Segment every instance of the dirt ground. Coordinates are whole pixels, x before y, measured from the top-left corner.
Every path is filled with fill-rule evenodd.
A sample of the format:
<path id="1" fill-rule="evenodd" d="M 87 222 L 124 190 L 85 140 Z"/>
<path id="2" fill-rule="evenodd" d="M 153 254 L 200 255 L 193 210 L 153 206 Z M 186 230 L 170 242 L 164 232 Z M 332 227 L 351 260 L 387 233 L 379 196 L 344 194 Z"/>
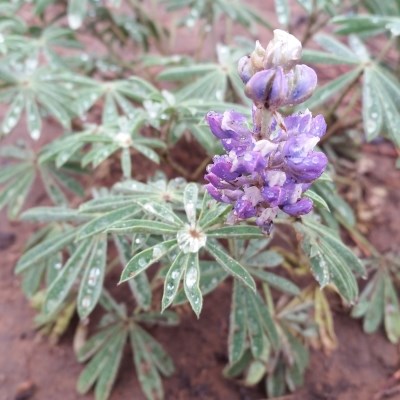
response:
<path id="1" fill-rule="evenodd" d="M 34 228 L 17 222 L 8 222 L 3 211 L 0 215 L 0 400 L 69 400 L 92 399 L 93 395 L 79 396 L 75 391 L 75 384 L 82 367 L 75 359 L 72 349 L 73 329 L 69 330 L 56 347 L 38 336 L 33 327 L 34 312 L 29 306 L 20 289 L 20 279 L 14 275 L 13 269 L 25 242 Z M 184 308 L 181 313 L 181 325 L 173 328 L 153 328 L 152 333 L 173 357 L 176 368 L 175 376 L 163 381 L 167 400 L 260 400 L 264 398 L 262 388 L 249 389 L 228 381 L 222 375 L 222 370 L 227 360 L 226 338 L 228 333 L 230 294 L 230 283 L 226 282 L 211 295 L 206 297 L 201 319 L 197 321 L 193 314 Z M 328 356 L 318 351 L 312 351 L 311 363 L 307 373 L 304 388 L 291 395 L 285 396 L 280 400 L 361 400 L 400 399 L 400 390 L 396 390 L 396 385 L 400 383 L 394 374 L 400 368 L 399 349 L 387 341 L 382 331 L 372 335 L 363 334 L 360 321 L 351 319 L 346 312 L 337 310 L 334 315 L 336 332 L 339 344 L 338 349 Z M 398 251 L 400 240 L 400 215 L 398 211 L 400 200 L 400 171 L 396 170 L 394 152 L 388 144 L 364 146 L 363 161 L 354 182 L 361 180 L 365 183 L 363 195 L 367 204 L 379 187 L 385 193 L 384 206 L 366 225 L 369 230 L 368 235 L 373 244 L 381 251 Z M 133 373 L 131 354 L 126 353 L 111 400 L 144 400 L 137 379 Z M 42 204 L 44 197 L 42 189 L 38 186 L 30 197 L 28 206 Z M 47 139 L 59 129 L 53 124 L 46 123 Z M 190 51 L 190 42 L 185 40 L 181 45 L 183 51 Z"/>

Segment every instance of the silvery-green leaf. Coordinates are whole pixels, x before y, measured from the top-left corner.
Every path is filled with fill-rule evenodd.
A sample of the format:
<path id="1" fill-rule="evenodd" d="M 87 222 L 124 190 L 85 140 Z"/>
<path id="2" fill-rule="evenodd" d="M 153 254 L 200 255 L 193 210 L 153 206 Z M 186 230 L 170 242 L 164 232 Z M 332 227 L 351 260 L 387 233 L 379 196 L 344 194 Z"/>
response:
<path id="1" fill-rule="evenodd" d="M 100 297 L 103 286 L 106 266 L 107 248 L 107 235 L 103 235 L 95 239 L 89 260 L 82 279 L 78 295 L 77 306 L 78 313 L 81 319 L 86 318 L 94 309 Z"/>
<path id="2" fill-rule="evenodd" d="M 87 0 L 69 0 L 68 5 L 68 23 L 70 27 L 70 28 L 75 30 L 81 27 L 84 18 L 86 14 L 87 10 L 88 3 Z"/>
<path id="3" fill-rule="evenodd" d="M 44 310 L 47 314 L 51 314 L 56 311 L 67 297 L 80 272 L 81 273 L 92 245 L 92 240 L 84 240 L 74 250 L 64 267 L 60 271 L 56 279 L 55 279 L 47 290 L 44 302 Z"/>
<path id="4" fill-rule="evenodd" d="M 400 316 L 399 303 L 396 291 L 392 281 L 391 280 L 389 275 L 385 273 L 384 282 L 384 290 L 385 306 L 384 320 L 385 330 L 390 341 L 395 344 L 399 343 L 400 335 Z"/>
<path id="5" fill-rule="evenodd" d="M 324 199 L 314 191 L 310 189 L 308 189 L 305 193 L 304 195 L 312 200 L 315 205 L 319 208 L 322 208 L 328 211 L 329 212 L 330 210 L 328 205 Z"/>
<path id="6" fill-rule="evenodd" d="M 21 116 L 24 106 L 24 97 L 22 93 L 18 93 L 18 94 L 14 99 L 9 108 L 4 118 L 2 123 L 1 130 L 3 134 L 7 134 L 11 132 L 17 124 Z"/>
<path id="7" fill-rule="evenodd" d="M 206 249 L 213 258 L 227 271 L 235 277 L 242 281 L 246 285 L 255 292 L 256 286 L 254 280 L 246 269 L 238 262 L 225 252 L 221 246 L 217 243 L 215 241 L 209 240 L 206 245 Z"/>
<path id="8" fill-rule="evenodd" d="M 253 238 L 264 237 L 259 228 L 254 226 L 244 225 L 237 225 L 233 226 L 225 226 L 208 230 L 206 230 L 207 237 L 220 238 L 236 238 L 249 239 Z"/>
<path id="9" fill-rule="evenodd" d="M 157 218 L 162 220 L 167 223 L 171 224 L 174 226 L 179 227 L 183 225 L 183 222 L 170 207 L 164 205 L 160 203 L 153 202 L 147 201 L 140 201 L 136 202 L 143 208 L 143 210 Z"/>
<path id="10" fill-rule="evenodd" d="M 36 140 L 40 137 L 41 129 L 41 118 L 38 107 L 35 101 L 30 97 L 26 97 L 26 118 L 28 130 L 32 139 Z"/>
<path id="11" fill-rule="evenodd" d="M 201 291 L 199 287 L 200 279 L 200 271 L 199 264 L 198 253 L 190 253 L 188 257 L 187 265 L 185 270 L 184 283 L 184 287 L 185 293 L 193 310 L 196 314 L 198 318 L 202 309 L 203 299 Z"/>
<path id="12" fill-rule="evenodd" d="M 149 267 L 175 248 L 177 247 L 177 241 L 175 240 L 171 240 L 159 243 L 153 246 L 142 251 L 134 256 L 128 263 L 125 267 L 121 275 L 120 282 L 121 283 L 130 279 L 136 276 Z"/>
<path id="13" fill-rule="evenodd" d="M 127 338 L 128 332 L 124 331 L 119 335 L 119 340 L 112 353 L 109 357 L 106 365 L 102 369 L 97 379 L 95 390 L 95 400 L 107 400 L 109 397 L 119 369 L 121 362 L 123 354 L 124 347 Z"/>
<path id="14" fill-rule="evenodd" d="M 100 331 L 94 335 L 89 338 L 78 351 L 77 356 L 78 361 L 82 363 L 86 361 L 96 354 L 111 337 L 115 336 L 120 328 L 121 327 L 113 325 L 109 327 Z"/>
<path id="15" fill-rule="evenodd" d="M 185 187 L 184 194 L 184 206 L 186 214 L 188 221 L 191 226 L 194 226 L 196 222 L 196 212 L 198 197 L 198 186 L 194 183 L 190 183 Z"/>
<path id="16" fill-rule="evenodd" d="M 88 218 L 83 215 L 79 214 L 76 210 L 63 207 L 36 207 L 28 210 L 22 213 L 20 217 L 21 220 L 40 222 L 63 221 L 84 221 Z"/>
<path id="17" fill-rule="evenodd" d="M 156 235 L 168 235 L 175 234 L 176 236 L 177 228 L 169 224 L 162 222 L 150 220 L 142 219 L 129 219 L 125 220 L 119 221 L 109 226 L 108 230 L 119 234 L 124 233 L 148 233 Z"/>
<path id="18" fill-rule="evenodd" d="M 275 8 L 278 20 L 281 25 L 288 26 L 288 24 L 290 20 L 290 10 L 288 2 L 288 0 L 275 0 Z"/>
<path id="19" fill-rule="evenodd" d="M 27 251 L 19 260 L 16 267 L 16 273 L 20 273 L 39 262 L 45 259 L 55 253 L 61 250 L 75 239 L 76 235 L 76 231 L 72 229 L 70 230 L 61 232 L 56 235 L 53 235 L 49 238 L 32 248 Z"/>
<path id="20" fill-rule="evenodd" d="M 180 251 L 175 258 L 172 264 L 169 268 L 166 276 L 164 282 L 164 288 L 162 300 L 162 312 L 172 303 L 177 293 L 179 288 L 179 284 L 182 278 L 183 274 L 186 269 L 188 261 L 188 255 Z"/>
<path id="21" fill-rule="evenodd" d="M 162 399 L 164 395 L 161 378 L 153 362 L 153 359 L 150 352 L 146 348 L 146 341 L 147 337 L 143 336 L 142 332 L 143 330 L 137 327 L 130 330 L 130 340 L 133 352 L 135 367 L 141 387 L 147 398 L 153 400 L 158 399 Z"/>
<path id="22" fill-rule="evenodd" d="M 82 394 L 87 393 L 99 377 L 103 369 L 106 368 L 110 361 L 114 359 L 115 355 L 121 348 L 125 342 L 126 335 L 124 331 L 119 330 L 117 334 L 111 336 L 106 345 L 98 352 L 94 356 L 86 366 L 79 376 L 77 383 L 77 391 Z"/>
<path id="23" fill-rule="evenodd" d="M 131 157 L 130 152 L 128 148 L 123 148 L 121 154 L 121 166 L 123 173 L 124 178 L 129 179 L 131 176 L 132 165 L 131 162 Z"/>
<path id="24" fill-rule="evenodd" d="M 79 238 L 83 238 L 95 235 L 101 232 L 105 231 L 112 225 L 118 222 L 129 218 L 134 216 L 138 213 L 139 209 L 136 204 L 132 204 L 107 213 L 101 216 L 94 219 L 83 226 L 79 231 Z"/>
<path id="25" fill-rule="evenodd" d="M 242 356 L 245 349 L 247 319 L 246 318 L 246 298 L 243 285 L 236 281 L 234 281 L 231 306 L 229 330 L 228 345 L 229 360 L 230 364 L 234 364 L 239 361 Z"/>

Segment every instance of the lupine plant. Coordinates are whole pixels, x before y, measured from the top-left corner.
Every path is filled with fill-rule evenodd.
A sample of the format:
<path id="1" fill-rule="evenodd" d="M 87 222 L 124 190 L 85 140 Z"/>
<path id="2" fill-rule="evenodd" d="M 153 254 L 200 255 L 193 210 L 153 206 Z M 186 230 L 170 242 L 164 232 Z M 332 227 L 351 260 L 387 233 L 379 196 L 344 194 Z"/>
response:
<path id="1" fill-rule="evenodd" d="M 223 281 L 231 290 L 231 313 L 219 317 L 229 322 L 226 351 L 228 362 L 221 374 L 250 387 L 262 383 L 268 397 L 280 396 L 302 386 L 312 346 L 333 352 L 337 344 L 330 301 L 338 298 L 353 318 L 362 318 L 365 332 L 374 333 L 382 324 L 390 342 L 400 342 L 400 316 L 398 295 L 399 265 L 394 254 L 380 254 L 358 230 L 357 216 L 344 196 L 346 166 L 360 156 L 357 146 L 361 140 L 388 140 L 399 146 L 400 96 L 398 55 L 387 57 L 397 50 L 400 31 L 400 2 L 297 0 L 305 18 L 295 22 L 287 0 L 274 0 L 280 29 L 271 29 L 275 23 L 241 1 L 168 0 L 145 2 L 96 1 L 0 0 L 0 101 L 5 110 L 0 126 L 0 209 L 7 208 L 8 219 L 34 222 L 34 231 L 15 267 L 24 293 L 37 312 L 34 323 L 39 331 L 56 343 L 70 325 L 75 331 L 74 348 L 78 362 L 85 363 L 77 382 L 77 392 L 85 394 L 93 388 L 96 400 L 109 399 L 128 342 L 134 368 L 145 399 L 164 399 L 163 378 L 174 374 L 174 359 L 151 326 L 179 328 L 179 320 L 193 311 L 197 318 L 208 318 L 202 304 L 219 298 Z M 175 39 L 182 28 L 187 35 L 194 28 L 200 33 L 191 54 L 179 54 Z M 317 72 L 307 64 L 318 64 L 319 76 L 325 76 L 326 66 L 341 66 L 350 69 L 318 85 Z M 31 209 L 31 188 L 42 187 L 47 200 Z M 162 4 L 173 23 L 161 22 L 156 9 Z M 237 24 L 251 31 L 244 37 L 232 39 Z M 226 27 L 220 43 L 212 43 L 220 26 Z M 85 42 L 85 34 L 100 50 L 93 51 Z M 215 44 L 215 54 L 207 54 L 204 44 Z M 360 296 L 356 279 L 366 279 Z M 47 131 L 51 123 L 58 133 L 51 138 Z M 190 164 L 180 161 L 189 150 Z M 377 50 L 375 39 L 386 44 Z"/>

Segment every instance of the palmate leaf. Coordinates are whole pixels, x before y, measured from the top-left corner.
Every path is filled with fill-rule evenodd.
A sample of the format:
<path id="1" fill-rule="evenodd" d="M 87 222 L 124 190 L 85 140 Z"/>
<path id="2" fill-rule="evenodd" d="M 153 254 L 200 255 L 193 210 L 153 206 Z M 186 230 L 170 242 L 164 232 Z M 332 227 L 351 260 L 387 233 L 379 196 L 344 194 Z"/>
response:
<path id="1" fill-rule="evenodd" d="M 108 400 L 119 369 L 125 345 L 128 339 L 132 348 L 136 370 L 142 389 L 148 399 L 158 399 L 163 397 L 153 397 L 157 395 L 163 396 L 163 391 L 160 373 L 165 376 L 170 376 L 174 371 L 173 362 L 160 344 L 139 325 L 143 323 L 166 325 L 176 325 L 179 319 L 175 313 L 168 312 L 163 316 L 156 312 L 148 313 L 136 313 L 128 317 L 124 304 L 118 304 L 107 291 L 103 291 L 100 302 L 106 312 L 98 326 L 98 331 L 77 351 L 77 359 L 81 362 L 89 361 L 79 377 L 77 384 L 77 390 L 83 394 L 87 393 L 94 384 L 95 388 L 95 400 Z"/>
<path id="2" fill-rule="evenodd" d="M 40 137 L 41 119 L 44 115 L 49 115 L 53 117 L 67 130 L 70 126 L 70 120 L 75 114 L 71 105 L 73 100 L 71 91 L 66 87 L 73 87 L 76 79 L 72 74 L 55 68 L 45 67 L 40 67 L 16 72 L 13 82 L 9 82 L 8 90 L 12 89 L 12 101 L 4 119 L 2 123 L 2 134 L 9 134 L 17 124 L 25 109 L 27 124 L 31 137 L 36 140 Z M 3 74 L 0 79 L 7 78 Z"/>
<path id="3" fill-rule="evenodd" d="M 67 204 L 67 199 L 63 191 L 63 188 L 79 196 L 84 194 L 83 188 L 66 167 L 58 171 L 52 163 L 36 163 L 34 155 L 29 152 L 17 147 L 12 146 L 10 147 L 4 147 L 4 158 L 13 158 L 16 160 L 0 170 L 0 185 L 5 185 L 0 190 L 0 210 L 7 205 L 10 220 L 16 218 L 20 212 L 38 175 L 40 177 L 45 190 L 50 198 L 54 203 L 65 207 Z"/>
<path id="4" fill-rule="evenodd" d="M 145 394 L 147 399 L 153 400 L 160 399 L 164 397 L 163 389 L 160 375 L 155 360 L 156 355 L 151 353 L 148 342 L 148 337 L 143 335 L 143 331 L 139 328 L 135 328 L 130 331 L 130 342 L 133 349 L 133 352 L 135 367 L 142 389 Z"/>
<path id="5" fill-rule="evenodd" d="M 377 331 L 380 326 L 384 325 L 387 337 L 394 344 L 398 343 L 400 339 L 400 313 L 398 297 L 395 290 L 391 275 L 388 271 L 382 268 L 377 270 L 363 290 L 361 294 L 358 302 L 352 311 L 352 317 L 357 318 L 363 318 L 363 330 L 367 333 L 373 333 Z"/>
<path id="6" fill-rule="evenodd" d="M 349 302 L 354 302 L 358 295 L 358 286 L 352 271 L 365 276 L 365 270 L 359 259 L 345 246 L 333 231 L 326 227 L 321 225 L 311 218 L 303 218 L 303 224 L 297 223 L 295 226 L 297 230 L 303 234 L 302 245 L 304 250 L 309 257 L 311 269 L 318 282 L 322 287 L 330 283 L 334 283 L 341 295 Z"/>
<path id="7" fill-rule="evenodd" d="M 105 400 L 109 397 L 123 353 L 123 349 L 127 336 L 127 332 L 121 329 L 118 332 L 111 336 L 90 361 L 80 375 L 77 382 L 77 391 L 82 394 L 87 393 L 94 384 L 96 384 L 95 395 L 96 400 Z"/>

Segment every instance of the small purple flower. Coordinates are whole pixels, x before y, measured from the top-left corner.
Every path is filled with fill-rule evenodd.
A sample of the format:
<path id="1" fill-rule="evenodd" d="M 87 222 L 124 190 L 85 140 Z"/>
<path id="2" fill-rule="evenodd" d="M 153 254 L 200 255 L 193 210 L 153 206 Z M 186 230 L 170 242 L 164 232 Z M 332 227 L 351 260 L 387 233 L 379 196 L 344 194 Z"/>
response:
<path id="1" fill-rule="evenodd" d="M 283 206 L 283 211 L 292 216 L 297 217 L 302 215 L 307 214 L 312 210 L 313 206 L 311 199 L 305 197 L 301 199 L 297 202 L 296 203 Z"/>

